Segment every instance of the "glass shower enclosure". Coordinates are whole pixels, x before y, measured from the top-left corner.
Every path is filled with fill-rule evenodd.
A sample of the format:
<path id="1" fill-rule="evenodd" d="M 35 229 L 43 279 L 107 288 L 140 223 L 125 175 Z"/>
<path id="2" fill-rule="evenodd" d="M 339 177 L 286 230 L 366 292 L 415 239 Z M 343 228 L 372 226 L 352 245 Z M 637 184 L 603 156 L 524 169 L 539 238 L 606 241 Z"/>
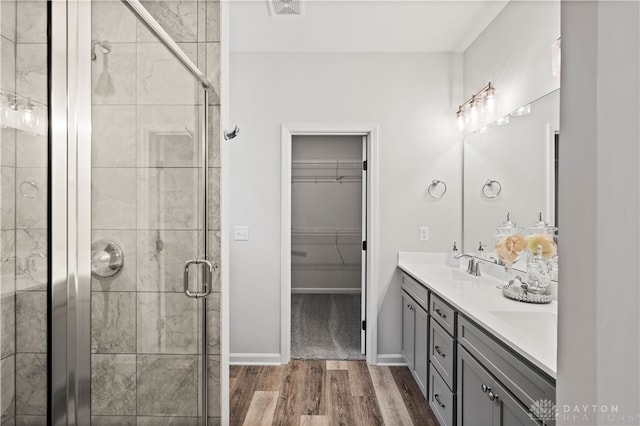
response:
<path id="1" fill-rule="evenodd" d="M 218 424 L 220 414 L 219 247 L 218 74 L 219 34 L 214 23 L 220 3 L 204 0 L 165 2 L 57 0 L 49 1 L 0 1 L 0 185 L 1 333 L 0 424 L 104 425 L 197 425 Z"/>

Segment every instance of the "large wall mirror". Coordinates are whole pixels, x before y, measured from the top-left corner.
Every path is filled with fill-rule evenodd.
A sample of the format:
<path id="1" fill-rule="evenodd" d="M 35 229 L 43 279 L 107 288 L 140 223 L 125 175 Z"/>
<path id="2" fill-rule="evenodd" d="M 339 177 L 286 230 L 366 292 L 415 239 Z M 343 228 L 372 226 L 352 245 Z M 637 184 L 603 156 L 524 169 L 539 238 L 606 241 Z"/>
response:
<path id="1" fill-rule="evenodd" d="M 464 169 L 463 246 L 465 252 L 477 253 L 480 243 L 486 244 L 486 256 L 494 256 L 494 235 L 497 227 L 505 221 L 507 213 L 519 227 L 528 227 L 537 222 L 539 213 L 543 214 L 544 220 L 550 224 L 557 226 L 557 179 L 559 131 L 559 89 L 529 104 L 525 105 L 484 128 L 464 137 Z M 527 267 L 521 262 L 515 268 Z"/>

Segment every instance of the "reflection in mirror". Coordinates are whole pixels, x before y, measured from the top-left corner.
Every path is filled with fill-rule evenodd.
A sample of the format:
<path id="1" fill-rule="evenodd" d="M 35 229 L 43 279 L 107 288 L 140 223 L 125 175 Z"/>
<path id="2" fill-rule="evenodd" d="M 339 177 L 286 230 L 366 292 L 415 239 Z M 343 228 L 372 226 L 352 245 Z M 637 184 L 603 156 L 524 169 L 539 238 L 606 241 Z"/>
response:
<path id="1" fill-rule="evenodd" d="M 536 222 L 540 211 L 548 224 L 557 225 L 557 147 L 559 139 L 559 89 L 531 103 L 520 108 L 509 115 L 476 132 L 464 137 L 464 173 L 463 250 L 474 253 L 481 242 L 487 245 L 487 257 L 494 256 L 493 243 L 496 228 L 506 220 L 507 212 L 518 227 L 528 227 Z M 521 260 L 514 268 L 525 270 L 527 265 Z"/>

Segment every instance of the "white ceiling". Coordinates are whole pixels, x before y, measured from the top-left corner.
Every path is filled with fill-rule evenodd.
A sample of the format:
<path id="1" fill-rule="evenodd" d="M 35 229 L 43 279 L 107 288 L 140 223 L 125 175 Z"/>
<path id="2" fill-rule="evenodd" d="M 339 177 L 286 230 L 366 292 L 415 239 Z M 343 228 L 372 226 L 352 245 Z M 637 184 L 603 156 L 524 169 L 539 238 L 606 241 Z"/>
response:
<path id="1" fill-rule="evenodd" d="M 366 0 L 350 1 L 303 0 L 304 16 L 270 16 L 267 0 L 230 0 L 230 48 L 232 52 L 463 52 L 500 12 L 508 2 L 479 0 L 471 1 L 453 0 L 441 1 L 423 0 L 401 1 Z"/>

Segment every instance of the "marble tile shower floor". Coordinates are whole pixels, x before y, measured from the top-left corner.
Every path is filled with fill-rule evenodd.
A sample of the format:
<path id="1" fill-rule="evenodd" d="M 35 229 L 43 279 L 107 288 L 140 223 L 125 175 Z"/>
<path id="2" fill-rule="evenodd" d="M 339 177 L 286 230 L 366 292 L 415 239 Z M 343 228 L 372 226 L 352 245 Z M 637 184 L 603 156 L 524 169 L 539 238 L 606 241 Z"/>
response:
<path id="1" fill-rule="evenodd" d="M 365 356 L 360 353 L 360 320 L 361 299 L 360 294 L 292 294 L 291 303 L 291 359 L 365 360 Z"/>

